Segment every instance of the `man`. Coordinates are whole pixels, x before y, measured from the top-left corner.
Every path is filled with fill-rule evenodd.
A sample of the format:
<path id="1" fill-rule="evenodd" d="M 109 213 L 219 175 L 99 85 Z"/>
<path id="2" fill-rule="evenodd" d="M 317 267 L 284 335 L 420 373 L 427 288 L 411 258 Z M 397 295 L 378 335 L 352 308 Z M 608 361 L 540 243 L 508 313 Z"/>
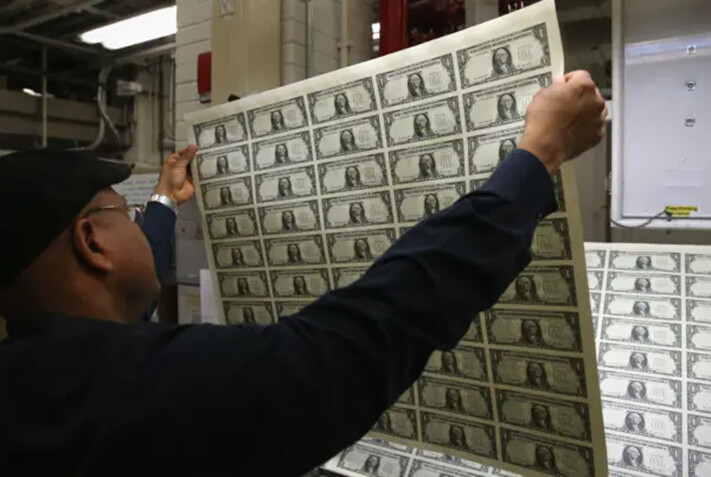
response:
<path id="1" fill-rule="evenodd" d="M 216 162 L 216 175 L 225 175 L 230 173 L 229 167 L 229 163 L 226 155 L 222 155 L 217 157 Z"/>
<path id="2" fill-rule="evenodd" d="M 125 204 L 109 186 L 125 179 L 130 171 L 74 153 L 20 153 L 0 158 L 0 231 L 7 253 L 0 268 L 0 315 L 7 317 L 9 338 L 0 344 L 0 408 L 7 410 L 0 422 L 0 467 L 4 476 L 240 475 L 295 476 L 305 473 L 360 438 L 420 375 L 434 350 L 451 350 L 468 329 L 473 316 L 493 305 L 516 275 L 530 262 L 531 236 L 539 219 L 556 209 L 551 173 L 599 141 L 605 124 L 604 101 L 587 73 L 575 71 L 535 96 L 529 108 L 526 130 L 519 147 L 482 188 L 413 227 L 351 285 L 329 293 L 272 326 L 172 326 L 136 322 L 159 292 L 150 249 L 141 229 L 124 214 Z M 177 155 L 172 167 L 163 171 L 159 186 L 175 205 L 184 202 L 195 192 L 186 170 L 196 150 L 192 146 Z"/>
<path id="3" fill-rule="evenodd" d="M 492 63 L 493 69 L 496 75 L 500 76 L 509 75 L 514 72 L 514 68 L 511 54 L 508 47 L 502 47 L 495 50 L 492 59 Z"/>
<path id="4" fill-rule="evenodd" d="M 646 370 L 648 362 L 646 354 L 639 352 L 632 352 L 629 359 L 629 364 L 632 370 L 641 370 L 643 371 Z"/>
<path id="5" fill-rule="evenodd" d="M 427 153 L 420 156 L 419 162 L 420 176 L 423 179 L 430 179 L 436 177 L 436 164 L 432 154 Z"/>
<path id="6" fill-rule="evenodd" d="M 535 362 L 529 362 L 526 369 L 527 383 L 531 387 L 539 389 L 547 389 L 548 386 L 546 374 L 544 367 L 540 364 Z"/>
<path id="7" fill-rule="evenodd" d="M 540 301 L 537 292 L 536 284 L 531 277 L 525 275 L 517 278 L 514 286 L 517 298 L 519 300 L 524 303 L 530 304 L 534 304 Z"/>
<path id="8" fill-rule="evenodd" d="M 421 113 L 414 116 L 413 122 L 414 138 L 423 138 L 427 137 L 432 136 L 432 132 L 429 118 L 426 113 Z"/>
<path id="9" fill-rule="evenodd" d="M 510 121 L 518 118 L 517 108 L 516 101 L 515 97 L 511 94 L 506 93 L 501 96 L 498 101 L 498 109 L 499 119 L 503 121 Z"/>
<path id="10" fill-rule="evenodd" d="M 646 401 L 646 386 L 643 382 L 637 381 L 633 381 L 628 384 L 627 391 L 628 397 L 634 400 L 642 401 Z"/>

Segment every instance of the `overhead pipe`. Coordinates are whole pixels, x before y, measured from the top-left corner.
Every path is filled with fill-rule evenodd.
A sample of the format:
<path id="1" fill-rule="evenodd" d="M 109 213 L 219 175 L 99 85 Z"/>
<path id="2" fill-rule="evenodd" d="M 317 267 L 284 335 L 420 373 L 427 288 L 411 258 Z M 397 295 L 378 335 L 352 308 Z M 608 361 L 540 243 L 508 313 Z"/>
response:
<path id="1" fill-rule="evenodd" d="M 97 105 L 99 113 L 99 130 L 93 143 L 85 147 L 75 148 L 71 150 L 85 150 L 94 151 L 103 142 L 105 135 L 107 124 L 117 140 L 118 144 L 121 145 L 121 139 L 117 129 L 106 112 L 106 89 L 108 77 L 112 69 L 111 67 L 105 67 L 100 72 L 98 76 L 97 99 Z"/>

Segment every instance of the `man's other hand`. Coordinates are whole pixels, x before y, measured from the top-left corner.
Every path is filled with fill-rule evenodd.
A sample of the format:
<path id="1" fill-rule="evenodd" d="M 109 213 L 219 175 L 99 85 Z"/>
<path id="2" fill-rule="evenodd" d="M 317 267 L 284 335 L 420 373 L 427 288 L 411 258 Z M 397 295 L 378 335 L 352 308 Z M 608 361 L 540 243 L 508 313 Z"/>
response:
<path id="1" fill-rule="evenodd" d="M 600 142 L 605 132 L 607 111 L 604 99 L 587 71 L 576 71 L 555 79 L 552 86 L 538 92 L 534 97 L 526 112 L 526 125 L 524 134 L 519 147 L 530 152 L 540 159 L 551 173 L 556 172 L 565 161 L 573 159 Z"/>
<path id="2" fill-rule="evenodd" d="M 174 153 L 165 160 L 162 166 L 158 184 L 155 192 L 170 198 L 176 206 L 181 204 L 191 199 L 195 191 L 195 187 L 192 178 L 190 167 L 190 163 L 194 159 L 197 149 L 193 144 L 181 150 Z"/>

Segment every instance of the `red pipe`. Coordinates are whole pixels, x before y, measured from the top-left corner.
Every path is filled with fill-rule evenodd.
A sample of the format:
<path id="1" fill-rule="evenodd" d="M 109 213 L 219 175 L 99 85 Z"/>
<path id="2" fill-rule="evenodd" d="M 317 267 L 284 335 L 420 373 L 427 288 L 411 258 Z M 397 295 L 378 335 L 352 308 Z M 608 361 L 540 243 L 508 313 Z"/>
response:
<path id="1" fill-rule="evenodd" d="M 380 0 L 380 56 L 401 50 L 407 47 L 407 20 L 408 0 Z"/>

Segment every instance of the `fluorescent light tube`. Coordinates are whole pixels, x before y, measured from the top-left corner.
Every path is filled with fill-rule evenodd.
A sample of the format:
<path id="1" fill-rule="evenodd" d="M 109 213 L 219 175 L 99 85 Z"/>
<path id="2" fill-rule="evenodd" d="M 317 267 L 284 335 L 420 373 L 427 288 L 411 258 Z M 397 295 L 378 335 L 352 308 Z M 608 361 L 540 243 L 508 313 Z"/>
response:
<path id="1" fill-rule="evenodd" d="M 106 49 L 115 50 L 161 38 L 166 36 L 173 35 L 177 32 L 177 6 L 172 6 L 153 11 L 104 26 L 81 34 L 79 38 L 83 42 L 89 44 L 102 44 Z"/>

